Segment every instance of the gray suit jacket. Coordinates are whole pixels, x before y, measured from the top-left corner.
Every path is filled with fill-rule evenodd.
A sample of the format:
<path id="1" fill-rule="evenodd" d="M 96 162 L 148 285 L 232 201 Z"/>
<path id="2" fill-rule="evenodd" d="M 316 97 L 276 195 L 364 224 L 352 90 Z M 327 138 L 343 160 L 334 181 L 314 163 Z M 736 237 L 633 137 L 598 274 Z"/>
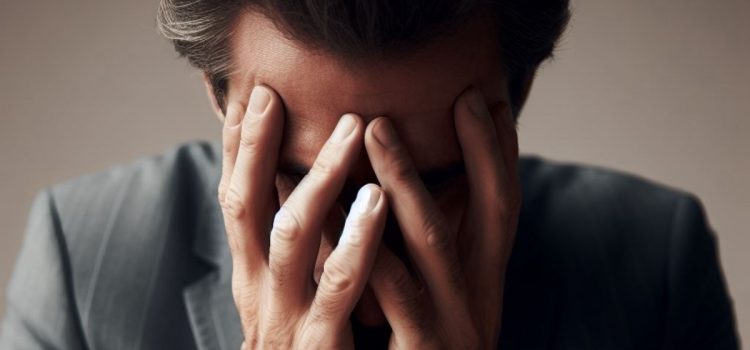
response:
<path id="1" fill-rule="evenodd" d="M 220 147 L 208 144 L 187 144 L 168 153 L 63 183 L 41 192 L 32 206 L 25 240 L 7 291 L 7 301 L 0 342 L 5 349 L 238 349 L 242 336 L 230 289 L 231 262 L 215 192 L 220 168 Z M 732 307 L 718 262 L 716 244 L 696 197 L 630 176 L 594 168 L 557 164 L 535 158 L 523 158 L 521 165 L 524 200 L 517 237 L 507 276 L 501 346 L 507 349 L 738 349 Z"/>

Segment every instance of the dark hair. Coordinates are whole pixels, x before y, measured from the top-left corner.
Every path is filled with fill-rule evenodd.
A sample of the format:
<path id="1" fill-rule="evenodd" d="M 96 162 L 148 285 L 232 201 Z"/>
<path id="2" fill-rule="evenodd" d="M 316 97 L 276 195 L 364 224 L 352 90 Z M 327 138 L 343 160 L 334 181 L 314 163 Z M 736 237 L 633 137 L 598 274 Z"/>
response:
<path id="1" fill-rule="evenodd" d="M 325 50 L 349 58 L 380 56 L 417 46 L 453 28 L 480 11 L 489 11 L 495 22 L 503 54 L 503 63 L 509 78 L 509 88 L 513 111 L 518 112 L 526 78 L 541 62 L 552 56 L 556 43 L 564 30 L 570 16 L 568 0 L 304 0 L 161 0 L 157 18 L 159 30 L 172 41 L 177 52 L 194 66 L 204 71 L 208 76 L 217 100 L 223 111 L 228 78 L 231 68 L 228 43 L 234 21 L 239 14 L 248 9 L 254 9 L 264 14 L 291 37 L 309 46 Z"/>

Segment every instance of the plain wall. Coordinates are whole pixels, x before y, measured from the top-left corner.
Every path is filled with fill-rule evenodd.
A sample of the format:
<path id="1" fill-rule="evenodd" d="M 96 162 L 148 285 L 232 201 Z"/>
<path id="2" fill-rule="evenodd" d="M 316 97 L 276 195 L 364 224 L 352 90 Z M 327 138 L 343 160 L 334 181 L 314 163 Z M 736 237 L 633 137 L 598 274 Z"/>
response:
<path id="1" fill-rule="evenodd" d="M 629 1 L 574 0 L 574 18 L 554 61 L 544 64 L 520 123 L 521 150 L 554 159 L 595 164 L 635 173 L 697 194 L 702 199 L 720 242 L 720 253 L 744 340 L 750 339 L 750 298 L 748 217 L 750 213 L 750 101 L 750 26 L 746 21 L 750 12 L 750 2 L 744 0 L 702 1 L 697 0 Z M 155 30 L 156 1 L 69 0 L 0 1 L 0 267 L 0 286 L 6 286 L 21 240 L 29 206 L 34 194 L 41 188 L 84 173 L 98 170 L 145 155 L 158 153 L 178 143 L 195 139 L 219 140 L 220 125 L 211 112 L 198 74 L 177 58 L 170 45 Z"/>

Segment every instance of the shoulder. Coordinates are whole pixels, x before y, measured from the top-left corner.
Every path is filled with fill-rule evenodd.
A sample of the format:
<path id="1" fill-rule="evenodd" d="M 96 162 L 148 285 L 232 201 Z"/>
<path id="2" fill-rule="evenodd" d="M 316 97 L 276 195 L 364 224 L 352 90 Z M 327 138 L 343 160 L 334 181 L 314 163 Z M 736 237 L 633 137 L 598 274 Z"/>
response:
<path id="1" fill-rule="evenodd" d="M 132 189 L 141 187 L 150 188 L 156 186 L 164 186 L 171 183 L 175 180 L 182 181 L 209 181 L 219 161 L 215 144 L 204 142 L 193 142 L 179 145 L 159 154 L 144 157 L 94 173 L 81 176 L 54 185 L 51 189 L 53 195 L 60 199 L 82 196 L 112 197 L 114 192 L 122 192 L 123 187 Z"/>
<path id="2" fill-rule="evenodd" d="M 566 206 L 575 205 L 585 206 L 594 209 L 603 205 L 606 208 L 614 206 L 624 209 L 634 209 L 636 213 L 645 214 L 652 209 L 664 209 L 664 207 L 673 207 L 682 199 L 695 197 L 686 192 L 633 174 L 620 171 L 589 165 L 551 161 L 535 156 L 524 156 L 521 161 L 521 168 L 524 198 L 529 200 L 530 204 L 540 204 L 544 202 L 548 205 L 558 205 L 565 201 Z"/>
<path id="3" fill-rule="evenodd" d="M 180 145 L 162 153 L 145 157 L 101 171 L 71 179 L 53 186 L 47 191 L 64 239 L 73 257 L 80 257 L 82 264 L 93 258 L 91 251 L 108 247 L 120 250 L 152 246 L 162 240 L 164 235 L 180 226 L 189 227 L 206 208 L 216 199 L 215 192 L 219 174 L 220 148 L 213 143 L 194 142 Z"/>
<path id="4" fill-rule="evenodd" d="M 102 288 L 112 293 L 125 293 L 122 305 L 135 305 L 147 302 L 155 285 L 151 284 L 156 273 L 172 274 L 167 282 L 177 279 L 189 270 L 184 268 L 184 264 L 191 260 L 191 245 L 199 232 L 207 232 L 216 203 L 216 185 L 219 169 L 220 148 L 210 143 L 190 143 L 181 145 L 161 154 L 145 157 L 123 165 L 63 182 L 47 190 L 53 217 L 56 222 L 61 248 L 69 258 L 73 290 L 83 313 L 94 313 L 100 308 L 105 308 L 111 295 L 93 292 Z"/>
<path id="5" fill-rule="evenodd" d="M 660 284 L 676 243 L 690 236 L 699 236 L 712 241 L 701 203 L 693 194 L 631 174 L 592 166 L 554 162 L 537 157 L 524 157 L 520 167 L 523 189 L 523 204 L 519 225 L 517 248 L 520 261 L 542 254 L 550 267 L 565 275 L 575 274 L 579 279 L 588 275 L 593 279 L 608 275 L 630 281 L 634 278 L 656 284 Z"/>
<path id="6" fill-rule="evenodd" d="M 524 157 L 520 168 L 523 190 L 523 205 L 517 234 L 507 276 L 506 302 L 509 320 L 520 321 L 518 332 L 548 317 L 552 308 L 556 314 L 560 334 L 587 336 L 600 333 L 601 339 L 592 339 L 592 344 L 600 343 L 602 349 L 620 343 L 642 348 L 659 341 L 669 348 L 737 348 L 731 301 L 721 271 L 715 235 L 708 224 L 703 207 L 696 195 L 631 174 L 590 166 L 553 162 L 536 157 Z"/>
<path id="7" fill-rule="evenodd" d="M 715 240 L 699 201 L 694 195 L 632 174 L 590 166 L 554 162 L 535 157 L 523 157 L 520 166 L 523 202 L 517 234 L 507 272 L 503 314 L 503 342 L 506 347 L 530 348 L 528 344 L 539 344 L 539 349 L 553 343 L 563 347 L 580 348 L 579 339 L 585 339 L 591 348 L 647 348 L 655 344 L 663 344 L 667 348 L 737 348 L 731 304 L 723 279 L 717 255 Z"/>
<path id="8" fill-rule="evenodd" d="M 46 189 L 38 195 L 30 212 L 26 235 L 8 291 L 8 304 L 13 306 L 6 317 L 6 329 L 13 327 L 21 336 L 66 348 L 79 348 L 81 342 L 130 344 L 128 348 L 138 348 L 140 339 L 151 336 L 168 339 L 163 327 L 142 327 L 133 325 L 153 324 L 184 312 L 184 304 L 179 296 L 186 281 L 191 281 L 206 268 L 195 259 L 190 245 L 199 232 L 209 232 L 206 223 L 216 201 L 214 185 L 219 166 L 217 162 L 220 147 L 205 143 L 191 143 L 179 146 L 162 154 L 147 157 L 106 170 L 72 179 Z M 189 334 L 187 320 L 169 321 L 169 332 L 182 335 Z"/>
<path id="9" fill-rule="evenodd" d="M 678 211 L 685 206 L 693 207 L 700 206 L 698 199 L 690 193 L 636 175 L 595 166 L 556 162 L 536 157 L 523 157 L 520 166 L 525 214 L 538 220 L 550 221 L 561 228 L 574 228 L 585 231 L 595 227 L 597 234 L 612 235 L 622 234 L 637 235 L 637 231 L 644 231 L 651 239 L 655 233 L 668 234 Z"/>
<path id="10" fill-rule="evenodd" d="M 220 157 L 215 144 L 204 142 L 194 142 L 180 145 L 162 153 L 145 157 L 101 171 L 71 179 L 52 186 L 48 191 L 64 225 L 80 225 L 93 221 L 99 221 L 95 226 L 100 228 L 104 226 L 102 221 L 113 220 L 112 214 L 119 216 L 138 215 L 139 219 L 147 219 L 149 213 L 160 212 L 167 202 L 178 200 L 201 199 L 209 195 L 213 189 L 211 185 L 217 180 Z M 63 231 L 71 234 L 78 231 L 77 227 L 63 227 Z"/>

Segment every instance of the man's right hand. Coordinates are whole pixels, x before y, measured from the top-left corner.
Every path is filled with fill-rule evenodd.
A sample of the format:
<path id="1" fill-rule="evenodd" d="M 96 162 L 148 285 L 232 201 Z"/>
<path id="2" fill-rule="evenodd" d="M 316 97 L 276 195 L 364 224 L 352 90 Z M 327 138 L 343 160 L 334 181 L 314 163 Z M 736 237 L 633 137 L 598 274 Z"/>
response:
<path id="1" fill-rule="evenodd" d="M 347 218 L 339 244 L 326 261 L 319 285 L 315 285 L 312 277 L 325 218 L 341 191 L 350 167 L 360 153 L 363 141 L 364 126 L 361 119 L 353 115 L 346 115 L 341 118 L 334 132 L 323 147 L 310 171 L 280 207 L 275 192 L 275 180 L 284 119 L 284 110 L 279 96 L 269 87 L 256 86 L 246 109 L 242 103 L 232 102 L 228 105 L 223 134 L 223 162 L 219 196 L 233 260 L 232 290 L 242 323 L 245 340 L 243 348 L 271 347 L 276 348 L 353 348 L 353 340 L 349 317 L 367 282 L 380 241 L 387 211 L 387 201 L 379 186 L 368 184 L 360 190 Z"/>

